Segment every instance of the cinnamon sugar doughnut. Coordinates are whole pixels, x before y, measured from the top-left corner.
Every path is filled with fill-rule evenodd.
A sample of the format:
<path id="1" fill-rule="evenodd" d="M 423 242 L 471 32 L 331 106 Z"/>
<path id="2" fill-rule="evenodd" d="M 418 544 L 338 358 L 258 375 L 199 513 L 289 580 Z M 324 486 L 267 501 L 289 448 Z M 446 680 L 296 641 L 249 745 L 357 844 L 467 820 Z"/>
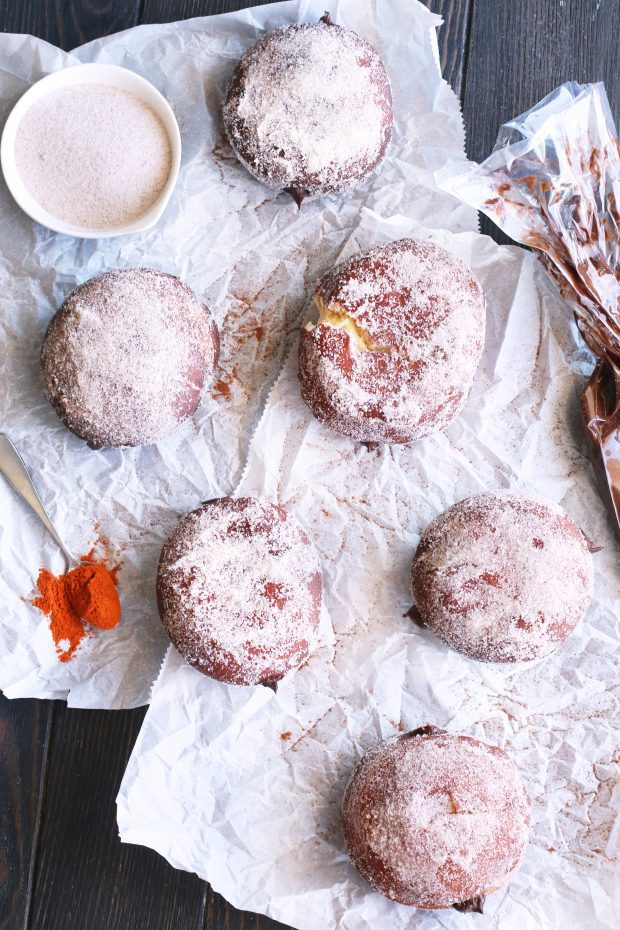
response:
<path id="1" fill-rule="evenodd" d="M 206 502 L 183 519 L 163 548 L 158 568 L 157 593 L 160 616 L 171 641 L 188 663 L 212 678 L 238 685 L 273 684 L 304 661 L 316 645 L 322 595 L 322 581 L 316 550 L 296 519 L 279 506 L 253 498 L 222 498 Z"/>
<path id="2" fill-rule="evenodd" d="M 569 517 L 555 504 L 527 498 L 510 491 L 486 493 L 465 499 L 437 517 L 426 530 L 416 552 L 412 568 L 412 592 L 424 624 L 447 645 L 478 661 L 506 663 L 531 660 L 547 655 L 564 641 L 584 615 L 592 594 L 593 568 L 587 538 Z"/>
<path id="3" fill-rule="evenodd" d="M 92 447 L 140 446 L 158 442 L 197 409 L 203 385 L 216 368 L 219 350 L 218 330 L 209 313 L 193 292 L 176 277 L 146 268 L 108 271 L 80 285 L 67 298 L 50 322 L 42 347 L 41 360 L 45 390 L 52 405 L 67 427 Z"/>
<path id="4" fill-rule="evenodd" d="M 343 798 L 342 815 L 344 838 L 351 860 L 363 877 L 378 891 L 392 900 L 411 906 L 430 909 L 482 910 L 485 896 L 508 882 L 520 865 L 529 837 L 530 806 L 517 768 L 503 750 L 463 735 L 451 735 L 429 725 L 380 744 L 366 754 L 354 773 Z"/>
<path id="5" fill-rule="evenodd" d="M 258 179 L 269 187 L 289 191 L 300 206 L 303 199 L 342 190 L 360 181 L 376 168 L 383 159 L 391 138 L 393 118 L 390 84 L 384 64 L 367 41 L 355 33 L 333 24 L 324 17 L 320 23 L 284 27 L 264 36 L 244 53 L 234 73 L 224 107 L 224 124 L 229 139 L 239 159 Z"/>
<path id="6" fill-rule="evenodd" d="M 469 269 L 445 250 L 429 242 L 406 238 L 356 255 L 328 272 L 319 282 L 314 296 L 320 319 L 302 328 L 299 347 L 299 373 L 302 397 L 317 419 L 333 430 L 352 439 L 366 442 L 407 443 L 447 426 L 461 411 L 469 392 L 482 350 L 485 322 L 485 302 L 482 289 Z"/>

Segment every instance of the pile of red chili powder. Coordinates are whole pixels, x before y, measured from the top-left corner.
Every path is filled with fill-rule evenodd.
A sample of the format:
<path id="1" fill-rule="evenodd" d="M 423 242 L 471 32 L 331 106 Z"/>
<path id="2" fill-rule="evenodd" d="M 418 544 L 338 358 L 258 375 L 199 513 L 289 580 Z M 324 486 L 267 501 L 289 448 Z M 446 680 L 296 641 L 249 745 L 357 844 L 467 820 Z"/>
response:
<path id="1" fill-rule="evenodd" d="M 49 618 L 51 632 L 60 661 L 67 662 L 73 657 L 83 639 L 89 635 L 89 625 L 106 631 L 116 626 L 120 619 L 120 605 L 117 589 L 118 566 L 109 569 L 104 562 L 95 561 L 92 552 L 83 557 L 83 563 L 65 574 L 55 575 L 44 568 L 40 569 L 37 584 L 40 594 L 31 602 Z"/>

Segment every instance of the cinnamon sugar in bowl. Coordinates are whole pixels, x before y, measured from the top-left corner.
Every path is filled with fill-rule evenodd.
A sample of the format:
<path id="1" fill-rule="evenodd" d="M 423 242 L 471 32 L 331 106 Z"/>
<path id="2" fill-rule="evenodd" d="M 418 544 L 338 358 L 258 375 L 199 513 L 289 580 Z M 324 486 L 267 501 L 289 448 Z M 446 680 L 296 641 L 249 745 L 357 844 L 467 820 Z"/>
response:
<path id="1" fill-rule="evenodd" d="M 181 145 L 179 129 L 171 107 L 156 88 L 136 73 L 115 65 L 83 64 L 63 69 L 40 80 L 21 97 L 7 118 L 0 145 L 0 159 L 7 186 L 19 206 L 35 221 L 52 230 L 80 238 L 110 237 L 147 230 L 159 220 L 174 189 L 180 165 Z"/>

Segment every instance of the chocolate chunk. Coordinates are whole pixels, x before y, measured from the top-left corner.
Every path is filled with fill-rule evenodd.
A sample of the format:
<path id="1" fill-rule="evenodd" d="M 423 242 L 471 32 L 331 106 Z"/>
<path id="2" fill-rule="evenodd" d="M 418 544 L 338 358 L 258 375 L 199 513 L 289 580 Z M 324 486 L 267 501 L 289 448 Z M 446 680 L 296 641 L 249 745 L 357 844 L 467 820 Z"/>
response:
<path id="1" fill-rule="evenodd" d="M 596 545 L 582 529 L 581 531 L 583 536 L 586 542 L 588 549 L 591 554 L 597 553 L 603 551 L 604 547 Z"/>
<path id="2" fill-rule="evenodd" d="M 290 187 L 284 189 L 284 192 L 290 194 L 296 203 L 299 209 L 301 207 L 303 202 L 306 198 L 308 196 L 308 192 L 304 190 L 299 188 Z"/>
<path id="3" fill-rule="evenodd" d="M 485 901 L 485 895 L 479 894 L 466 901 L 452 904 L 452 908 L 460 912 L 483 913 L 483 909 Z"/>
<path id="4" fill-rule="evenodd" d="M 329 26 L 334 24 L 331 18 L 331 15 L 329 11 L 326 11 L 319 21 L 324 24 Z"/>
<path id="5" fill-rule="evenodd" d="M 418 728 L 417 728 L 402 735 L 399 739 L 409 739 L 417 736 L 434 735 L 438 735 L 448 732 L 431 724 L 427 724 Z"/>
<path id="6" fill-rule="evenodd" d="M 415 604 L 402 616 L 410 619 L 417 625 L 423 628 L 427 626 L 419 610 Z"/>
<path id="7" fill-rule="evenodd" d="M 581 409 L 595 472 L 606 503 L 614 518 L 614 528 L 620 535 L 620 408 L 620 373 L 605 360 L 601 360 L 597 364 L 581 397 Z M 596 547 L 592 548 L 589 540 L 590 551 L 599 551 Z"/>

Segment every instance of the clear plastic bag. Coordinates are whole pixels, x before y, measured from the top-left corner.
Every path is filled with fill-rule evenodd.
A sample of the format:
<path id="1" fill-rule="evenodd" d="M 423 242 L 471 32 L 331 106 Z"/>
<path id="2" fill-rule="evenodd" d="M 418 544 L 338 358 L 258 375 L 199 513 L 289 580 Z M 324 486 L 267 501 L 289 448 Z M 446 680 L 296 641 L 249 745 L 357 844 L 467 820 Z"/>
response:
<path id="1" fill-rule="evenodd" d="M 464 202 L 481 210 L 514 240 L 537 250 L 574 312 L 580 332 L 598 361 L 580 401 L 594 460 L 620 529 L 620 143 L 603 84 L 568 83 L 559 87 L 530 110 L 502 126 L 494 151 L 481 165 L 464 161 L 447 165 L 436 175 L 439 185 Z"/>

